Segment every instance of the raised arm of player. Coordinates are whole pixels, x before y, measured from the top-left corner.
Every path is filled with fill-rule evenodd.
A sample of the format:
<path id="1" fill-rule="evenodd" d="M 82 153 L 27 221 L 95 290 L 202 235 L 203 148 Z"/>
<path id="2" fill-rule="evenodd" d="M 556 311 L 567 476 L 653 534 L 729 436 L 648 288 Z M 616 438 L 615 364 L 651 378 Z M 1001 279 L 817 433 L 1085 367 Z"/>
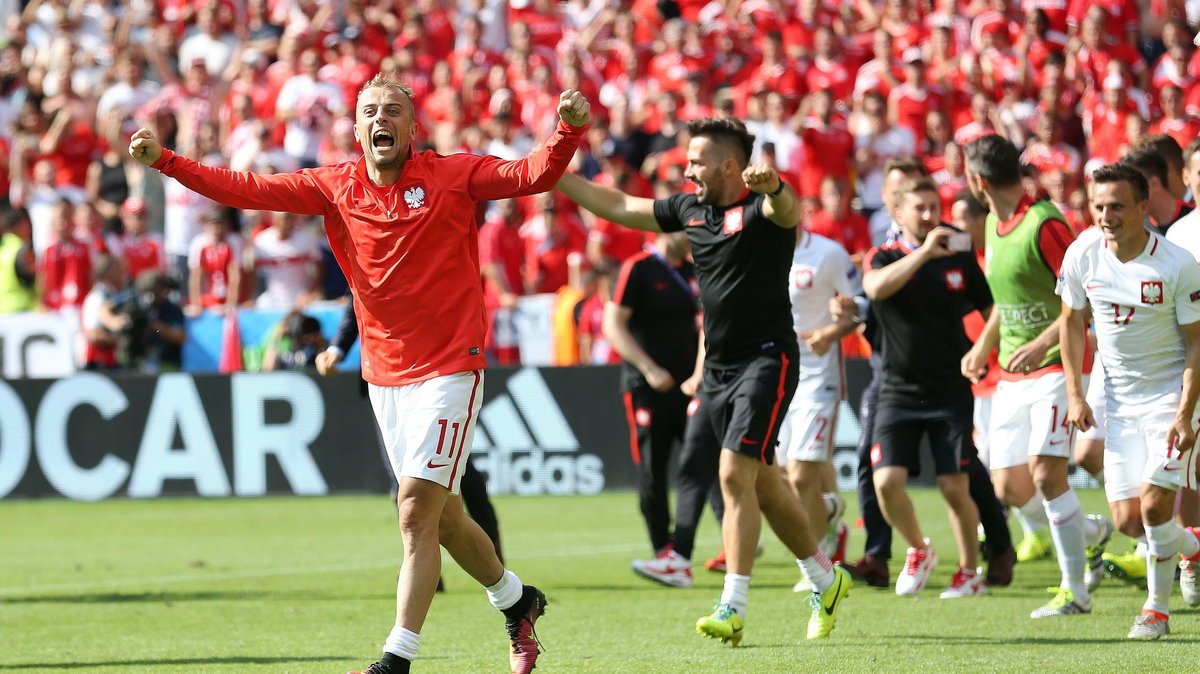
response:
<path id="1" fill-rule="evenodd" d="M 601 218 L 632 228 L 647 231 L 658 232 L 662 231 L 654 214 L 654 203 L 652 199 L 632 196 L 613 188 L 598 185 L 573 174 L 564 173 L 557 183 L 556 188 L 581 207 Z"/>
<path id="2" fill-rule="evenodd" d="M 221 204 L 241 209 L 268 210 L 322 216 L 332 208 L 332 196 L 323 185 L 316 180 L 311 170 L 289 173 L 262 175 L 207 166 L 163 148 L 150 129 L 142 128 L 132 135 L 128 150 L 130 155 L 139 162 L 177 180 L 186 187 Z"/>
<path id="3" fill-rule="evenodd" d="M 558 106 L 560 122 L 550 138 L 532 151 L 528 157 L 513 161 L 506 161 L 493 157 L 482 157 L 469 178 L 470 195 L 481 201 L 526 196 L 547 191 L 553 188 L 565 170 L 576 150 L 590 120 L 590 102 L 578 91 L 570 90 L 562 92 Z"/>
<path id="4" fill-rule="evenodd" d="M 1175 447 L 1179 452 L 1185 452 L 1196 443 L 1195 411 L 1200 391 L 1200 381 L 1198 381 L 1198 370 L 1200 370 L 1200 321 L 1179 326 L 1185 341 L 1186 353 L 1184 365 L 1182 395 L 1176 417 L 1172 424 L 1168 439 L 1169 446 Z"/>
<path id="5" fill-rule="evenodd" d="M 782 228 L 794 228 L 799 224 L 800 218 L 799 201 L 791 187 L 782 181 L 775 169 L 765 164 L 752 164 L 743 171 L 743 180 L 749 190 L 766 195 L 763 204 L 763 215 Z"/>
<path id="6" fill-rule="evenodd" d="M 1087 309 L 1073 309 L 1064 300 L 1059 322 L 1061 354 L 1068 395 L 1068 420 L 1081 432 L 1096 426 L 1096 421 L 1093 413 L 1085 398 L 1085 390 L 1082 383 L 1082 363 L 1085 349 L 1088 313 Z"/>

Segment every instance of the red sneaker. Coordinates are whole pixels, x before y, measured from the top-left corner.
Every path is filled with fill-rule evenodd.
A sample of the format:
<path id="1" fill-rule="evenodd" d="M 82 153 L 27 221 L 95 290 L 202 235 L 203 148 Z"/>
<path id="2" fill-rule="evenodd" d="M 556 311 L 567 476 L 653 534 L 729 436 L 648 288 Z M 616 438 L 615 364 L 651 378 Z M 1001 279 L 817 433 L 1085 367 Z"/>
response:
<path id="1" fill-rule="evenodd" d="M 535 587 L 526 585 L 524 589 L 532 594 L 532 600 L 526 612 L 518 617 L 505 619 L 510 643 L 510 665 L 512 674 L 529 674 L 535 666 L 540 650 L 540 643 L 537 639 L 534 626 L 539 617 L 545 613 L 547 602 L 545 595 Z"/>
<path id="2" fill-rule="evenodd" d="M 705 562 L 706 569 L 716 572 L 724 573 L 727 571 L 725 551 L 722 549 L 715 558 L 710 559 Z"/>

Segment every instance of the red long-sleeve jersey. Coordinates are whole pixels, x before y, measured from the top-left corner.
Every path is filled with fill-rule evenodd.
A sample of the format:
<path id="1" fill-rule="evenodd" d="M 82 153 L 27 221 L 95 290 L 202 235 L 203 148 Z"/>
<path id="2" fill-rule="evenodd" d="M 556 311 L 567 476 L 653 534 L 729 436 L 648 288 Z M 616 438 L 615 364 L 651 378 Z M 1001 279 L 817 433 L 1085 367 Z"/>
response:
<path id="1" fill-rule="evenodd" d="M 363 376 L 370 383 L 386 386 L 407 385 L 435 377 L 486 367 L 483 351 L 486 325 L 482 299 L 475 208 L 478 201 L 518 197 L 552 189 L 575 151 L 586 127 L 574 128 L 560 121 L 552 137 L 523 160 L 505 161 L 495 157 L 462 154 L 443 156 L 430 151 L 411 152 L 400 178 L 392 186 L 375 186 L 367 176 L 365 160 L 283 174 L 261 175 L 205 166 L 166 150 L 153 167 L 206 197 L 235 208 L 283 211 L 324 216 L 326 232 L 334 254 L 353 291 L 360 332 Z"/>

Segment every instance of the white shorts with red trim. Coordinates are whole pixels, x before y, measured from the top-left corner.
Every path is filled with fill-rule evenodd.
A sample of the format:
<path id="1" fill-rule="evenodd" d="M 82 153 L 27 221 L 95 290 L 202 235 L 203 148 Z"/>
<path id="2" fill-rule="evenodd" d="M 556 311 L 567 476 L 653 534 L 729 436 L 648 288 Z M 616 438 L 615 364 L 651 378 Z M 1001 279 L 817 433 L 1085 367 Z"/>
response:
<path id="1" fill-rule="evenodd" d="M 1064 374 L 1060 371 L 1012 381 L 1001 380 L 997 385 L 993 398 L 988 442 L 991 471 L 1027 464 L 1031 455 L 1069 458 L 1071 454 L 1071 427 L 1067 418 L 1067 397 Z"/>
<path id="2" fill-rule="evenodd" d="M 1104 457 L 1105 490 L 1108 501 L 1113 502 L 1140 497 L 1142 483 L 1149 483 L 1171 491 L 1183 487 L 1195 489 L 1197 452 L 1193 448 L 1183 452 L 1168 445 L 1168 434 L 1178 409 L 1180 393 L 1171 392 L 1137 405 L 1110 405 L 1108 412 Z"/>
<path id="3" fill-rule="evenodd" d="M 778 454 L 780 463 L 787 461 L 827 462 L 831 459 L 834 435 L 837 427 L 837 414 L 841 402 L 835 397 L 819 398 L 800 398 L 798 394 L 793 400 L 779 431 Z"/>
<path id="4" fill-rule="evenodd" d="M 404 477 L 418 478 L 442 485 L 452 493 L 458 494 L 462 476 L 471 450 L 478 413 L 482 404 L 484 375 L 482 369 L 442 376 L 405 386 L 385 386 L 369 385 L 369 396 L 393 471 L 398 480 Z"/>

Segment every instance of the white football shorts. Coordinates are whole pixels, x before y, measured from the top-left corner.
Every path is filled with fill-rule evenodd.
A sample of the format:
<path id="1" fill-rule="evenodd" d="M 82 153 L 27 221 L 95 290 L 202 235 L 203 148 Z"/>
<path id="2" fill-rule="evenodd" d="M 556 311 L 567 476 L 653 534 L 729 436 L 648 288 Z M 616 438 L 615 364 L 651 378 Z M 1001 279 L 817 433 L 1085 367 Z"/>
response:
<path id="1" fill-rule="evenodd" d="M 472 446 L 476 422 L 483 398 L 484 371 L 477 370 L 442 376 L 404 386 L 385 386 L 369 385 L 369 396 L 391 466 L 398 480 L 404 477 L 418 478 L 442 485 L 457 495 Z"/>
<path id="2" fill-rule="evenodd" d="M 786 461 L 825 462 L 831 460 L 834 437 L 837 425 L 837 417 L 840 401 L 836 398 L 819 397 L 793 400 L 782 424 L 778 436 L 778 454 L 781 464 Z"/>
<path id="3" fill-rule="evenodd" d="M 1067 420 L 1067 397 L 1064 373 L 1051 372 L 1040 376 L 1013 381 L 999 381 L 993 396 L 989 434 L 989 469 L 996 470 L 1027 464 L 1030 455 L 1070 458 L 1071 454 L 1071 426 Z"/>
<path id="4" fill-rule="evenodd" d="M 990 427 L 992 412 L 992 395 L 981 397 L 975 397 L 974 401 L 973 416 L 974 432 L 973 437 L 979 459 L 985 467 L 990 467 Z"/>
<path id="5" fill-rule="evenodd" d="M 1107 411 L 1107 434 L 1105 439 L 1104 464 L 1105 488 L 1108 501 L 1113 502 L 1140 497 L 1142 483 L 1149 483 L 1170 490 L 1196 487 L 1196 465 L 1197 455 L 1194 448 L 1182 453 L 1176 448 L 1168 446 L 1167 437 L 1180 403 L 1180 392 L 1172 392 L 1136 405 L 1110 405 Z"/>

